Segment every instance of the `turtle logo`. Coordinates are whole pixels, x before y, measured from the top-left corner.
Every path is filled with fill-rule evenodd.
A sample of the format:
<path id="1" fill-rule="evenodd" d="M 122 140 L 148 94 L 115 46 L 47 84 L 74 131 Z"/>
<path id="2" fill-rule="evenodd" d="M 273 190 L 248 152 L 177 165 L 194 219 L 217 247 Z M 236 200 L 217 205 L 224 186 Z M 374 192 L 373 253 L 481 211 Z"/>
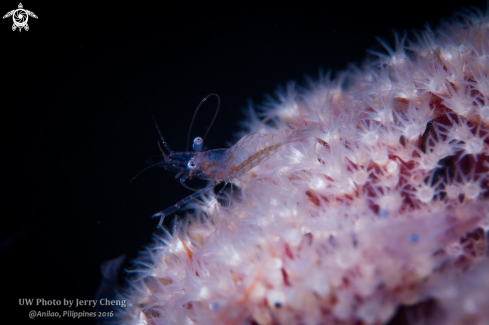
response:
<path id="1" fill-rule="evenodd" d="M 29 15 L 30 16 L 37 19 L 38 17 L 31 11 L 23 9 L 23 7 L 22 3 L 19 3 L 18 8 L 9 12 L 3 16 L 3 19 L 12 16 L 14 24 L 12 26 L 12 31 L 15 31 L 17 27 L 18 28 L 20 33 L 23 27 L 27 32 L 29 29 L 29 27 L 27 23 L 28 19 Z"/>

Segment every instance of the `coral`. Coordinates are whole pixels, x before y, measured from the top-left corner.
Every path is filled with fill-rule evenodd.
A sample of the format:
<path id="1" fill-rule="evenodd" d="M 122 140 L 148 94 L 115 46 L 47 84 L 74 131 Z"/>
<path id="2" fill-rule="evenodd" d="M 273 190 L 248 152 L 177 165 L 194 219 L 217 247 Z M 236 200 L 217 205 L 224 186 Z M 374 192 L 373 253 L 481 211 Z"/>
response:
<path id="1" fill-rule="evenodd" d="M 489 60 L 489 14 L 474 12 L 449 23 L 445 23 L 436 31 L 428 30 L 417 35 L 417 41 L 406 44 L 405 39 L 397 39 L 394 50 L 387 47 L 388 54 L 380 54 L 363 67 L 341 73 L 333 81 L 327 75 L 304 91 L 292 84 L 265 105 L 261 121 L 252 108 L 243 135 L 249 133 L 273 134 L 293 129 L 310 129 L 312 136 L 282 145 L 276 152 L 234 183 L 234 194 L 225 200 L 207 196 L 192 205 L 185 218 L 177 219 L 172 230 L 160 229 L 151 245 L 137 259 L 121 298 L 128 300 L 128 307 L 118 312 L 120 324 L 387 324 L 402 305 L 411 324 L 486 324 L 489 317 L 489 246 Z"/>

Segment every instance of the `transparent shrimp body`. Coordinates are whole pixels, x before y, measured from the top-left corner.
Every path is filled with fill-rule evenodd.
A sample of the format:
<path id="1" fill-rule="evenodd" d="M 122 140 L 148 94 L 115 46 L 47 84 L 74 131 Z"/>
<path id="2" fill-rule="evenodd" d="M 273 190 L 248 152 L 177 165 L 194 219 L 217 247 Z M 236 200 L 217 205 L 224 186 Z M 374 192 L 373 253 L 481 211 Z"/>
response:
<path id="1" fill-rule="evenodd" d="M 264 160 L 270 157 L 281 146 L 288 142 L 284 135 L 280 134 L 264 134 L 252 133 L 254 134 L 249 134 L 240 139 L 235 145 L 226 151 L 224 162 L 226 166 L 225 170 L 226 176 L 223 180 L 229 182 L 243 175 Z"/>
<path id="2" fill-rule="evenodd" d="M 289 130 L 282 134 L 263 134 L 257 133 L 249 134 L 241 138 L 235 145 L 228 149 L 218 149 L 206 151 L 202 151 L 206 134 L 202 137 L 195 138 L 192 146 L 195 151 L 177 152 L 172 151 L 164 139 L 153 115 L 153 119 L 161 139 L 161 143 L 168 153 L 160 146 L 164 161 L 153 166 L 163 165 L 166 170 L 176 171 L 182 185 L 188 189 L 195 190 L 185 185 L 185 179 L 196 178 L 212 181 L 209 185 L 198 190 L 194 193 L 178 202 L 174 205 L 154 215 L 162 218 L 179 210 L 182 206 L 221 183 L 229 183 L 237 179 L 264 160 L 270 157 L 281 146 L 294 141 L 298 141 L 310 135 L 309 131 Z M 218 106 L 216 112 L 209 128 L 212 126 L 220 106 L 220 97 L 216 94 L 210 94 L 201 101 L 196 110 L 190 126 L 187 141 L 187 151 L 189 146 L 190 132 L 197 112 L 203 103 L 211 96 L 216 96 L 218 100 Z"/>
<path id="3" fill-rule="evenodd" d="M 188 178 L 196 178 L 213 181 L 210 185 L 194 193 L 161 212 L 154 215 L 164 217 L 179 210 L 183 205 L 189 202 L 201 194 L 211 189 L 216 185 L 222 182 L 228 183 L 238 178 L 274 153 L 279 147 L 291 141 L 294 137 L 288 138 L 280 134 L 261 134 L 256 133 L 247 135 L 242 138 L 232 147 L 228 149 L 218 149 L 201 152 L 171 152 L 164 161 L 168 164 L 167 169 L 175 169 L 185 174 L 181 179 L 182 184 Z"/>
<path id="4" fill-rule="evenodd" d="M 274 153 L 280 146 L 286 143 L 284 136 L 277 134 L 255 134 L 246 135 L 241 139 L 232 147 L 228 149 L 218 149 L 201 152 L 172 153 L 169 157 L 168 162 L 175 165 L 186 166 L 186 178 L 196 178 L 213 181 L 217 183 L 224 182 L 228 183 L 244 174 Z"/>

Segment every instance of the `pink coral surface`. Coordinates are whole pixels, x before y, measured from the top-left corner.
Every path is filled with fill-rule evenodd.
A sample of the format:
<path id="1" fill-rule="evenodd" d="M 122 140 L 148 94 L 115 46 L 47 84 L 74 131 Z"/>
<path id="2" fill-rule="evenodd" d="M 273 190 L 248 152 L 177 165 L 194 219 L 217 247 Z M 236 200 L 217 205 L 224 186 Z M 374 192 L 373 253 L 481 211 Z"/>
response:
<path id="1" fill-rule="evenodd" d="M 487 324 L 489 317 L 489 250 L 488 246 L 489 212 L 489 15 L 476 12 L 443 25 L 436 31 L 429 30 L 416 34 L 412 43 L 399 38 L 393 50 L 386 45 L 388 54 L 380 54 L 361 68 L 352 68 L 332 80 L 327 76 L 315 82 L 306 91 L 290 84 L 259 117 L 251 107 L 243 135 L 250 133 L 272 134 L 294 129 L 310 130 L 310 136 L 281 146 L 274 154 L 234 182 L 234 196 L 223 203 L 208 195 L 190 206 L 195 210 L 176 223 L 170 231 L 162 230 L 136 261 L 126 288 L 120 296 L 128 300 L 128 308 L 120 310 L 118 322 L 128 324 L 383 324 L 390 321 L 400 306 L 414 306 L 406 316 L 411 324 Z"/>

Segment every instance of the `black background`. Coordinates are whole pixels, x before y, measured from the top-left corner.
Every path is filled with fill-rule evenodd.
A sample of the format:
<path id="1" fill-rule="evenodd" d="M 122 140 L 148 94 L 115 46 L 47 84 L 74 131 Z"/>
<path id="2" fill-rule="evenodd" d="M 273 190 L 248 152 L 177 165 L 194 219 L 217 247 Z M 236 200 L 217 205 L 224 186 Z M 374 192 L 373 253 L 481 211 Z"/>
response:
<path id="1" fill-rule="evenodd" d="M 53 319 L 28 320 L 29 306 L 18 307 L 19 298 L 72 299 L 93 299 L 100 281 L 99 265 L 124 253 L 131 260 L 149 240 L 158 222 L 151 215 L 173 204 L 190 193 L 182 187 L 170 172 L 157 168 L 147 171 L 130 184 L 131 178 L 144 168 L 159 160 L 158 137 L 149 110 L 153 110 L 162 131 L 173 150 L 184 151 L 188 128 L 194 109 L 203 97 L 214 91 L 221 96 L 222 104 L 218 118 L 206 141 L 210 148 L 224 147 L 232 140 L 242 116 L 239 109 L 246 107 L 249 100 L 259 104 L 279 87 L 292 80 L 306 86 L 304 76 L 316 78 L 320 69 L 336 71 L 346 68 L 349 63 L 360 64 L 367 54 L 366 49 L 382 50 L 375 36 L 393 43 L 393 31 L 422 29 L 426 22 L 436 27 L 442 17 L 451 18 L 454 11 L 473 5 L 485 9 L 486 2 L 455 1 L 433 2 L 428 1 L 354 2 L 346 1 L 324 2 L 324 8 L 298 3 L 294 6 L 282 4 L 255 6 L 213 6 L 186 2 L 178 5 L 142 2 L 105 4 L 84 2 L 47 3 L 39 1 L 23 1 L 24 8 L 33 11 L 39 18 L 29 18 L 30 31 L 11 32 L 12 18 L 0 21 L 0 41 L 2 70 L 1 107 L 2 207 L 0 231 L 0 259 L 2 287 L 2 317 L 12 317 L 16 323 L 51 324 Z M 214 113 L 216 100 L 211 98 L 197 118 L 194 136 L 202 133 Z M 1 15 L 17 7 L 17 1 L 1 1 Z M 66 320 L 62 323 L 94 323 L 94 319 Z"/>

